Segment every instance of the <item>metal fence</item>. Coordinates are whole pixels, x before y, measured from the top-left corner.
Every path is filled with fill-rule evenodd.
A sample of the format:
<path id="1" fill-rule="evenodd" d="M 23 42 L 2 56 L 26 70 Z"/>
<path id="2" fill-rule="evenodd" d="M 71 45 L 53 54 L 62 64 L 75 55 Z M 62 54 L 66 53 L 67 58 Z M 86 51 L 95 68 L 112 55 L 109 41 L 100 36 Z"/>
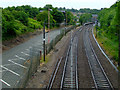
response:
<path id="1" fill-rule="evenodd" d="M 2 68 L 4 72 L 2 74 L 2 79 L 6 81 L 8 83 L 7 85 L 3 84 L 3 86 L 2 84 L 3 88 L 21 88 L 25 87 L 30 77 L 31 78 L 37 70 L 37 68 L 40 64 L 40 62 L 43 52 L 42 53 L 43 47 L 42 49 L 43 45 L 37 44 L 39 45 L 35 45 L 31 47 L 25 51 L 20 53 L 19 55 L 15 55 L 14 59 L 9 60 L 9 63 L 3 66 L 2 67 Z M 53 49 L 57 42 L 59 42 L 64 35 L 67 35 L 65 34 L 76 26 L 71 26 L 71 27 L 63 29 L 59 32 L 61 33 L 59 34 L 52 40 L 51 41 L 49 44 L 46 44 L 46 55 Z M 10 82 L 10 86 L 9 84 Z M 11 64 L 12 63 L 14 64 Z M 14 72 L 15 71 L 17 72 Z"/>

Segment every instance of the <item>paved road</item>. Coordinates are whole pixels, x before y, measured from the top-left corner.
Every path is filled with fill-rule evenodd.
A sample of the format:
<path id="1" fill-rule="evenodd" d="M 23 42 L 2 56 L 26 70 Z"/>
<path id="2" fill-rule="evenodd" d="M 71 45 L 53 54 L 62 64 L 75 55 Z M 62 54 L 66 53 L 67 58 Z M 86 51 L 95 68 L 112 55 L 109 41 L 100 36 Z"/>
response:
<path id="1" fill-rule="evenodd" d="M 26 42 L 16 46 L 15 47 L 10 49 L 11 50 L 5 51 L 2 55 L 2 66 L 1 64 L 0 68 L 2 68 L 2 72 L 1 70 L 0 73 L 2 73 L 2 79 L 0 79 L 0 80 L 2 83 L 3 88 L 13 87 L 15 86 L 18 81 L 19 83 L 20 78 L 22 77 L 24 73 L 23 73 L 27 67 L 22 64 L 29 58 L 30 50 L 31 47 L 36 47 L 40 50 L 42 51 L 43 50 L 42 47 L 43 41 L 42 37 L 43 39 L 43 34 L 41 34 L 31 39 Z M 49 32 L 50 41 L 55 38 L 59 33 L 60 35 L 60 31 L 61 29 L 57 30 L 56 30 Z M 48 41 L 48 33 L 46 33 L 46 44 Z"/>

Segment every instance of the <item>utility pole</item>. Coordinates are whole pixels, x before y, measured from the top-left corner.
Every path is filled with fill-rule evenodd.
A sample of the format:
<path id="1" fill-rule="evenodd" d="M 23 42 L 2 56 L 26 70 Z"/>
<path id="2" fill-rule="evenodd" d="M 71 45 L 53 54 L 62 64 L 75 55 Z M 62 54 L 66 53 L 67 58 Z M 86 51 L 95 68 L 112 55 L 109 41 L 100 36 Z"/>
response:
<path id="1" fill-rule="evenodd" d="M 44 22 L 43 35 L 43 58 L 45 62 L 45 22 Z"/>
<path id="2" fill-rule="evenodd" d="M 51 11 L 53 10 L 48 8 L 48 33 L 50 30 L 50 11 Z M 50 41 L 49 32 L 48 35 L 48 44 Z"/>
<path id="3" fill-rule="evenodd" d="M 50 40 L 49 36 L 50 24 L 50 9 L 48 7 L 48 44 Z"/>

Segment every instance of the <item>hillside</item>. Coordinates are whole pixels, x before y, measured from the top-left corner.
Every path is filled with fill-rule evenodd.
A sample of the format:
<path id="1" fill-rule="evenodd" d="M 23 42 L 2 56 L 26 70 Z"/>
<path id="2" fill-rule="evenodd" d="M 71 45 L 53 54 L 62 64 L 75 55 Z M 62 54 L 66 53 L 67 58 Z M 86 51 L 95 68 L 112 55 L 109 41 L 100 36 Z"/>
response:
<path id="1" fill-rule="evenodd" d="M 119 46 L 118 35 L 119 35 L 118 31 L 120 28 L 120 27 L 118 27 L 116 26 L 120 23 L 116 22 L 119 21 L 118 16 L 120 17 L 117 13 L 120 12 L 120 8 L 119 10 L 118 8 L 120 4 L 119 5 L 120 1 L 119 3 L 116 3 L 109 8 L 105 8 L 99 12 L 98 17 L 99 15 L 98 20 L 100 23 L 100 27 L 96 27 L 97 29 L 97 39 L 102 47 L 103 47 L 106 52 L 111 58 L 112 60 L 116 62 L 117 61 L 118 61 Z"/>

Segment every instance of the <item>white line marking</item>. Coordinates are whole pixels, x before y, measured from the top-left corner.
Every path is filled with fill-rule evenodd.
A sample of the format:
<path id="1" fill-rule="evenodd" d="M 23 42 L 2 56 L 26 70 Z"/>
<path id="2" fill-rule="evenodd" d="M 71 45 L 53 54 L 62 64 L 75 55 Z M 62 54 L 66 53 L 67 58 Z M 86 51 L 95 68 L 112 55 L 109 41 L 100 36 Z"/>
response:
<path id="1" fill-rule="evenodd" d="M 17 59 L 10 59 L 13 60 L 19 60 Z"/>
<path id="2" fill-rule="evenodd" d="M 30 49 L 25 49 L 28 51 L 30 51 Z"/>
<path id="3" fill-rule="evenodd" d="M 5 84 L 10 87 L 11 85 L 4 81 L 5 80 L 0 79 L 0 81 L 4 83 Z"/>
<path id="4" fill-rule="evenodd" d="M 29 56 L 31 56 L 29 54 L 22 52 L 21 53 L 26 55 Z"/>
<path id="5" fill-rule="evenodd" d="M 14 63 L 14 64 L 24 68 L 28 68 L 24 66 L 15 62 L 11 60 L 8 60 L 9 62 Z"/>
<path id="6" fill-rule="evenodd" d="M 25 60 L 25 59 L 20 57 L 17 55 L 14 56 L 20 59 Z"/>
<path id="7" fill-rule="evenodd" d="M 1 73 L 5 71 L 8 71 L 6 70 L 0 70 L 0 74 Z"/>
<path id="8" fill-rule="evenodd" d="M 8 66 L 13 64 L 5 64 L 2 66 Z"/>
<path id="9" fill-rule="evenodd" d="M 5 67 L 1 65 L 1 67 L 14 74 L 18 76 L 21 76 L 19 74 Z"/>

